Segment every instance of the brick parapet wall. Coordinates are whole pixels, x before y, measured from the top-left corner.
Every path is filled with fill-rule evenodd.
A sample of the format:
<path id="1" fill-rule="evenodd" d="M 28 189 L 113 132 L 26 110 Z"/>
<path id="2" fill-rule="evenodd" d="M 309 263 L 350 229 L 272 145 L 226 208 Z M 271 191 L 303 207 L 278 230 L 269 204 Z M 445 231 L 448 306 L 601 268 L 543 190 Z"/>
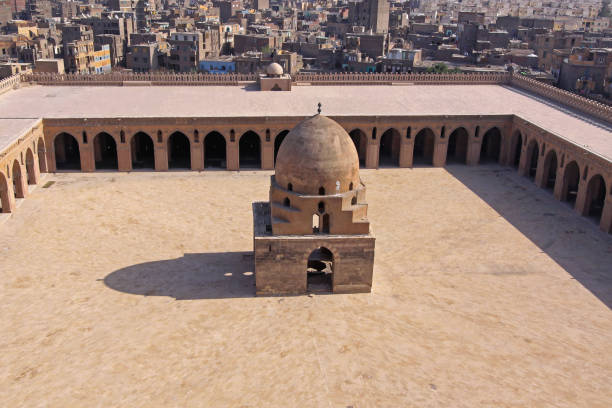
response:
<path id="1" fill-rule="evenodd" d="M 18 87 L 21 81 L 21 78 L 19 74 L 18 74 L 11 76 L 4 79 L 0 80 L 0 94 L 2 94 L 16 87 Z"/>
<path id="2" fill-rule="evenodd" d="M 21 81 L 47 85 L 54 85 L 109 86 L 140 85 L 171 86 L 179 85 L 184 86 L 195 85 L 193 86 L 212 85 L 240 85 L 246 82 L 255 82 L 258 77 L 254 74 L 226 74 L 222 75 L 208 74 L 142 73 L 143 74 L 130 73 L 86 74 L 58 74 L 36 73 L 22 75 Z"/>
<path id="3" fill-rule="evenodd" d="M 510 85 L 514 87 L 522 89 L 572 108 L 578 111 L 608 123 L 612 123 L 612 107 L 583 97 L 556 87 L 524 76 L 519 74 L 512 74 L 510 81 Z"/>

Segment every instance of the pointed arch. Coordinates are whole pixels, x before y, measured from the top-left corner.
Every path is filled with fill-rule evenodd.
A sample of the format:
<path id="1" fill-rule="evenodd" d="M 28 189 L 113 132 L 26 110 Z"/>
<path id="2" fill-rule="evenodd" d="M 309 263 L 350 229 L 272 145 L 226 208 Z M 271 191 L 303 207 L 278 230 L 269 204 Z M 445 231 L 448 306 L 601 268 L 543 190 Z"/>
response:
<path id="1" fill-rule="evenodd" d="M 358 154 L 360 166 L 365 166 L 367 147 L 367 143 L 368 143 L 366 134 L 361 129 L 357 128 L 352 130 L 349 134 L 354 144 Z"/>
<path id="2" fill-rule="evenodd" d="M 527 169 L 527 175 L 530 179 L 534 180 L 536 175 L 539 158 L 539 146 L 538 142 L 533 138 L 529 143 L 526 151 Z"/>
<path id="3" fill-rule="evenodd" d="M 37 151 L 38 155 L 39 167 L 40 172 L 48 172 L 47 158 L 46 153 L 46 148 L 43 136 L 38 139 L 37 146 Z"/>
<path id="4" fill-rule="evenodd" d="M 227 154 L 226 141 L 223 135 L 216 131 L 211 131 L 204 137 L 204 168 L 226 168 L 226 160 Z"/>
<path id="5" fill-rule="evenodd" d="M 146 132 L 139 131 L 132 136 L 130 140 L 130 145 L 132 165 L 133 169 L 155 169 L 155 151 L 153 139 Z"/>
<path id="6" fill-rule="evenodd" d="M 30 185 L 38 184 L 39 172 L 37 165 L 38 164 L 31 149 L 29 147 L 26 152 L 26 163 L 27 183 Z"/>
<path id="7" fill-rule="evenodd" d="M 572 161 L 567 164 L 564 170 L 563 175 L 562 186 L 560 196 L 561 201 L 565 201 L 568 202 L 574 206 L 576 201 L 579 186 L 580 178 L 580 169 L 576 161 Z"/>
<path id="8" fill-rule="evenodd" d="M 191 152 L 190 147 L 191 147 L 189 139 L 185 134 L 179 131 L 176 131 L 169 136 L 167 141 L 168 163 L 168 168 L 172 168 L 191 169 Z"/>
<path id="9" fill-rule="evenodd" d="M 259 136 L 256 132 L 249 130 L 240 137 L 239 144 L 239 168 L 261 168 L 261 141 Z"/>
<path id="10" fill-rule="evenodd" d="M 79 144 L 76 138 L 70 134 L 64 132 L 57 135 L 54 139 L 54 147 L 56 166 L 56 170 L 81 170 L 81 162 Z"/>
<path id="11" fill-rule="evenodd" d="M 382 134 L 379 143 L 379 166 L 399 166 L 401 136 L 400 132 L 394 128 L 390 128 Z"/>
<path id="12" fill-rule="evenodd" d="M 502 138 L 500 129 L 497 127 L 493 127 L 483 134 L 481 147 L 480 158 L 480 163 L 488 163 L 499 162 L 501 150 L 501 144 Z"/>
<path id="13" fill-rule="evenodd" d="M 601 174 L 594 174 L 589 180 L 587 184 L 586 201 L 586 215 L 594 219 L 599 225 L 603 212 L 607 190 L 605 180 Z"/>
<path id="14" fill-rule="evenodd" d="M 513 135 L 511 141 L 511 146 L 510 150 L 511 154 L 510 160 L 509 162 L 513 167 L 518 168 L 520 163 L 522 149 L 523 141 L 523 137 L 521 132 L 517 130 Z"/>
<path id="15" fill-rule="evenodd" d="M 460 163 L 465 164 L 467 161 L 467 152 L 468 148 L 469 134 L 465 127 L 458 127 L 450 133 L 448 140 L 447 156 L 446 163 Z"/>
<path id="16" fill-rule="evenodd" d="M 25 189 L 27 186 L 24 189 L 24 183 L 22 179 L 23 175 L 22 174 L 21 166 L 16 158 L 13 162 L 12 171 L 13 188 L 14 190 L 15 198 L 24 198 L 26 193 Z"/>
<path id="17" fill-rule="evenodd" d="M 420 164 L 433 165 L 433 158 L 435 142 L 435 133 L 429 128 L 423 128 L 416 134 L 415 138 L 413 156 L 413 163 L 416 165 Z"/>
<path id="18" fill-rule="evenodd" d="M 7 213 L 11 212 L 11 202 L 9 186 L 7 178 L 4 173 L 0 172 L 0 213 Z"/>
<path id="19" fill-rule="evenodd" d="M 546 155 L 544 163 L 544 176 L 543 187 L 550 190 L 553 190 L 555 185 L 558 167 L 558 159 L 555 150 L 551 149 Z"/>
<path id="20" fill-rule="evenodd" d="M 274 164 L 276 164 L 276 159 L 280 148 L 282 143 L 289 132 L 289 130 L 283 130 L 275 137 L 274 144 Z"/>
<path id="21" fill-rule="evenodd" d="M 307 259 L 306 272 L 306 287 L 309 292 L 333 292 L 334 255 L 327 247 L 320 247 L 313 250 L 309 255 Z"/>
<path id="22" fill-rule="evenodd" d="M 94 149 L 95 169 L 98 170 L 104 169 L 111 170 L 118 170 L 117 144 L 113 136 L 105 132 L 100 132 L 95 136 L 93 141 Z"/>

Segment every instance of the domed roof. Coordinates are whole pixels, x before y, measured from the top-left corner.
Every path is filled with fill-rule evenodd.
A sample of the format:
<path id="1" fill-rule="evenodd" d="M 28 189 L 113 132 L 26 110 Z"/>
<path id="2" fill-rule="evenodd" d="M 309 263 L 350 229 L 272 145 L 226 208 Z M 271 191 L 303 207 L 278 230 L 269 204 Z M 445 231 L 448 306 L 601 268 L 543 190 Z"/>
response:
<path id="1" fill-rule="evenodd" d="M 273 62 L 267 66 L 266 71 L 267 74 L 270 75 L 280 76 L 283 75 L 284 71 L 281 65 L 277 63 Z"/>
<path id="2" fill-rule="evenodd" d="M 302 121 L 289 132 L 283 141 L 277 155 L 275 174 L 275 181 L 283 188 L 290 189 L 298 193 L 308 195 L 330 195 L 347 192 L 358 187 L 359 183 L 359 160 L 357 151 L 352 140 L 347 132 L 336 122 L 319 114 Z"/>

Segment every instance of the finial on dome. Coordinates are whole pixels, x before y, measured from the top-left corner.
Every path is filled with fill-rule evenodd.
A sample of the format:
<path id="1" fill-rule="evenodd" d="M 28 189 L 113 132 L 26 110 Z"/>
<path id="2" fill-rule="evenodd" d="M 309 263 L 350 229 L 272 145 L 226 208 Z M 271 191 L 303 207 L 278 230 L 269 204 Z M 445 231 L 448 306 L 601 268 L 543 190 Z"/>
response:
<path id="1" fill-rule="evenodd" d="M 321 112 L 322 103 L 321 105 L 320 101 L 317 106 L 318 106 L 317 113 L 318 114 L 322 113 Z"/>

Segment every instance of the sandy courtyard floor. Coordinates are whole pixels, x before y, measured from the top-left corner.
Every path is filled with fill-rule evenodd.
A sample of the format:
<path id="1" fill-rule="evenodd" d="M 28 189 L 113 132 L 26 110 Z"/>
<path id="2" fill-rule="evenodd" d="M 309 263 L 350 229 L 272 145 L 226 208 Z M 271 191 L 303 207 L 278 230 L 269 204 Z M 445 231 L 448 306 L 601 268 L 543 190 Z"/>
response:
<path id="1" fill-rule="evenodd" d="M 267 199 L 270 172 L 142 173 L 55 174 L 46 178 L 57 182 L 49 188 L 38 188 L 0 228 L 0 406 L 99 407 L 205 406 L 221 407 L 611 407 L 612 398 L 612 238 L 598 230 L 592 221 L 575 215 L 571 209 L 507 168 L 452 166 L 446 169 L 393 169 L 362 171 L 368 189 L 369 215 L 378 241 L 372 294 L 255 298 L 252 259 L 251 201 Z"/>

